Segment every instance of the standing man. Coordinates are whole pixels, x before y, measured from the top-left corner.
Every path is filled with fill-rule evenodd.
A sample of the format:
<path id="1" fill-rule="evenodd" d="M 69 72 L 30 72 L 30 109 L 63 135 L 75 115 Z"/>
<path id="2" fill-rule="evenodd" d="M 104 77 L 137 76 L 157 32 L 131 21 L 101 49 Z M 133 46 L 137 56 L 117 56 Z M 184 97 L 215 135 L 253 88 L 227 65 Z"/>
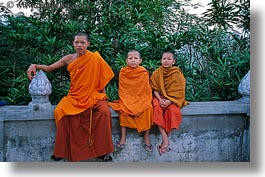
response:
<path id="1" fill-rule="evenodd" d="M 105 92 L 105 88 L 108 83 L 114 76 L 113 71 L 100 55 L 99 52 L 92 52 L 86 49 L 90 44 L 87 33 L 78 32 L 74 37 L 73 45 L 76 53 L 67 55 L 51 65 L 45 65 L 31 64 L 27 71 L 27 75 L 30 80 L 35 76 L 37 70 L 42 70 L 46 72 L 50 72 L 63 67 L 66 65 L 70 76 L 70 88 L 68 93 L 58 104 L 54 111 L 54 114 L 57 131 L 56 132 L 56 139 L 54 149 L 54 155 L 51 156 L 52 159 L 57 161 L 63 159 L 70 161 L 82 161 L 94 158 L 99 157 L 104 161 L 110 161 L 113 159 L 110 155 L 114 150 L 112 139 L 112 126 L 111 115 L 107 101 L 107 96 Z"/>

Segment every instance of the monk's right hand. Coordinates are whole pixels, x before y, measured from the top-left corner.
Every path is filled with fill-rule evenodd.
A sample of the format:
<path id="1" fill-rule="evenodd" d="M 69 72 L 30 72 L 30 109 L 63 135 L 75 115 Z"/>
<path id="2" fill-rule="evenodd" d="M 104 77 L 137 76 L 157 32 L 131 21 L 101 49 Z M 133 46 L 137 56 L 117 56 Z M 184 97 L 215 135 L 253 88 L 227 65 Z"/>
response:
<path id="1" fill-rule="evenodd" d="M 160 103 L 159 101 L 161 107 L 164 108 L 168 107 L 167 106 L 166 103 L 166 100 L 165 99 L 161 99 Z"/>
<path id="2" fill-rule="evenodd" d="M 35 77 L 36 73 L 36 64 L 31 64 L 27 71 L 27 77 L 31 80 Z"/>

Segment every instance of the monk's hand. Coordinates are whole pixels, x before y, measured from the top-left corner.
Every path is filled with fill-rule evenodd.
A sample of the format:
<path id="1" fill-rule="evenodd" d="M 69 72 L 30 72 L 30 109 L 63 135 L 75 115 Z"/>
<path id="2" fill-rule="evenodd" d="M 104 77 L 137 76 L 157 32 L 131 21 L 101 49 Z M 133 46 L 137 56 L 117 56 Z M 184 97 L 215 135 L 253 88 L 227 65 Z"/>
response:
<path id="1" fill-rule="evenodd" d="M 166 107 L 166 100 L 165 99 L 161 99 L 159 102 L 161 107 L 164 108 Z"/>
<path id="2" fill-rule="evenodd" d="M 36 64 L 31 64 L 27 71 L 27 75 L 28 79 L 32 80 L 35 76 L 36 74 Z"/>
<path id="3" fill-rule="evenodd" d="M 165 106 L 168 107 L 172 102 L 169 100 L 165 100 Z"/>

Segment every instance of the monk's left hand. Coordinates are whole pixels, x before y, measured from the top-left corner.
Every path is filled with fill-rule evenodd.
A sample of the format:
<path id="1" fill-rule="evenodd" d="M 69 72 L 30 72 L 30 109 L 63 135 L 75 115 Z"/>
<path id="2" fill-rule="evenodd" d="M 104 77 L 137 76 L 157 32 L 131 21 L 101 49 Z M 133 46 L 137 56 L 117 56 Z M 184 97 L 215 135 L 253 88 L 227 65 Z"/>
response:
<path id="1" fill-rule="evenodd" d="M 163 108 L 164 108 L 168 107 L 172 102 L 170 100 L 164 99 L 163 98 L 162 104 L 159 105 Z"/>

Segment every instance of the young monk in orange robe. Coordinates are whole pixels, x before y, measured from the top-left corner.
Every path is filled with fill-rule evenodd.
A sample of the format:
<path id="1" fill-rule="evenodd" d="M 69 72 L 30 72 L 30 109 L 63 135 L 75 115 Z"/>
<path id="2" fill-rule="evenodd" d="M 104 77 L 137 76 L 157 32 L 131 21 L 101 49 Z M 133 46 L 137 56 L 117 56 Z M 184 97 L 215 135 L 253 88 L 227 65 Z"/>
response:
<path id="1" fill-rule="evenodd" d="M 152 123 L 153 110 L 152 105 L 152 90 L 149 81 L 149 72 L 143 67 L 138 65 L 142 62 L 140 54 L 138 51 L 133 50 L 128 52 L 126 60 L 127 66 L 121 69 L 119 75 L 119 98 L 121 99 L 109 103 L 113 110 L 119 111 L 119 117 L 121 129 L 121 137 L 119 143 L 117 144 L 117 148 L 124 149 L 126 138 L 126 127 L 134 129 L 137 129 L 138 132 L 145 132 L 144 137 L 144 143 L 143 147 L 148 151 L 152 151 L 152 146 L 150 142 L 149 135 L 149 131 L 151 127 Z"/>
<path id="2" fill-rule="evenodd" d="M 112 129 L 111 115 L 107 101 L 107 96 L 105 92 L 105 87 L 114 76 L 114 73 L 98 52 L 93 53 L 93 52 L 86 50 L 90 43 L 89 43 L 87 34 L 83 33 L 77 33 L 74 38 L 73 45 L 75 49 L 76 53 L 65 56 L 61 59 L 53 64 L 49 65 L 42 65 L 32 64 L 27 71 L 28 77 L 31 80 L 35 75 L 37 70 L 43 70 L 46 72 L 50 72 L 66 65 L 70 75 L 71 82 L 68 94 L 58 104 L 54 111 L 55 120 L 57 129 L 56 134 L 56 138 L 54 150 L 53 160 L 65 159 L 69 161 L 82 161 L 97 157 L 101 157 L 103 161 L 112 160 L 112 157 L 108 154 L 114 151 L 112 140 Z"/>
<path id="3" fill-rule="evenodd" d="M 175 61 L 173 53 L 169 52 L 164 52 L 161 61 L 161 66 L 154 71 L 150 79 L 150 82 L 154 95 L 153 101 L 154 111 L 153 123 L 157 125 L 161 134 L 162 138 L 162 143 L 158 147 L 158 151 L 160 155 L 167 152 L 171 150 L 169 146 L 169 134 L 172 129 L 179 129 L 182 120 L 181 113 L 180 109 L 184 106 L 188 104 L 185 98 L 185 93 L 186 81 L 182 72 L 180 68 L 174 67 Z"/>

